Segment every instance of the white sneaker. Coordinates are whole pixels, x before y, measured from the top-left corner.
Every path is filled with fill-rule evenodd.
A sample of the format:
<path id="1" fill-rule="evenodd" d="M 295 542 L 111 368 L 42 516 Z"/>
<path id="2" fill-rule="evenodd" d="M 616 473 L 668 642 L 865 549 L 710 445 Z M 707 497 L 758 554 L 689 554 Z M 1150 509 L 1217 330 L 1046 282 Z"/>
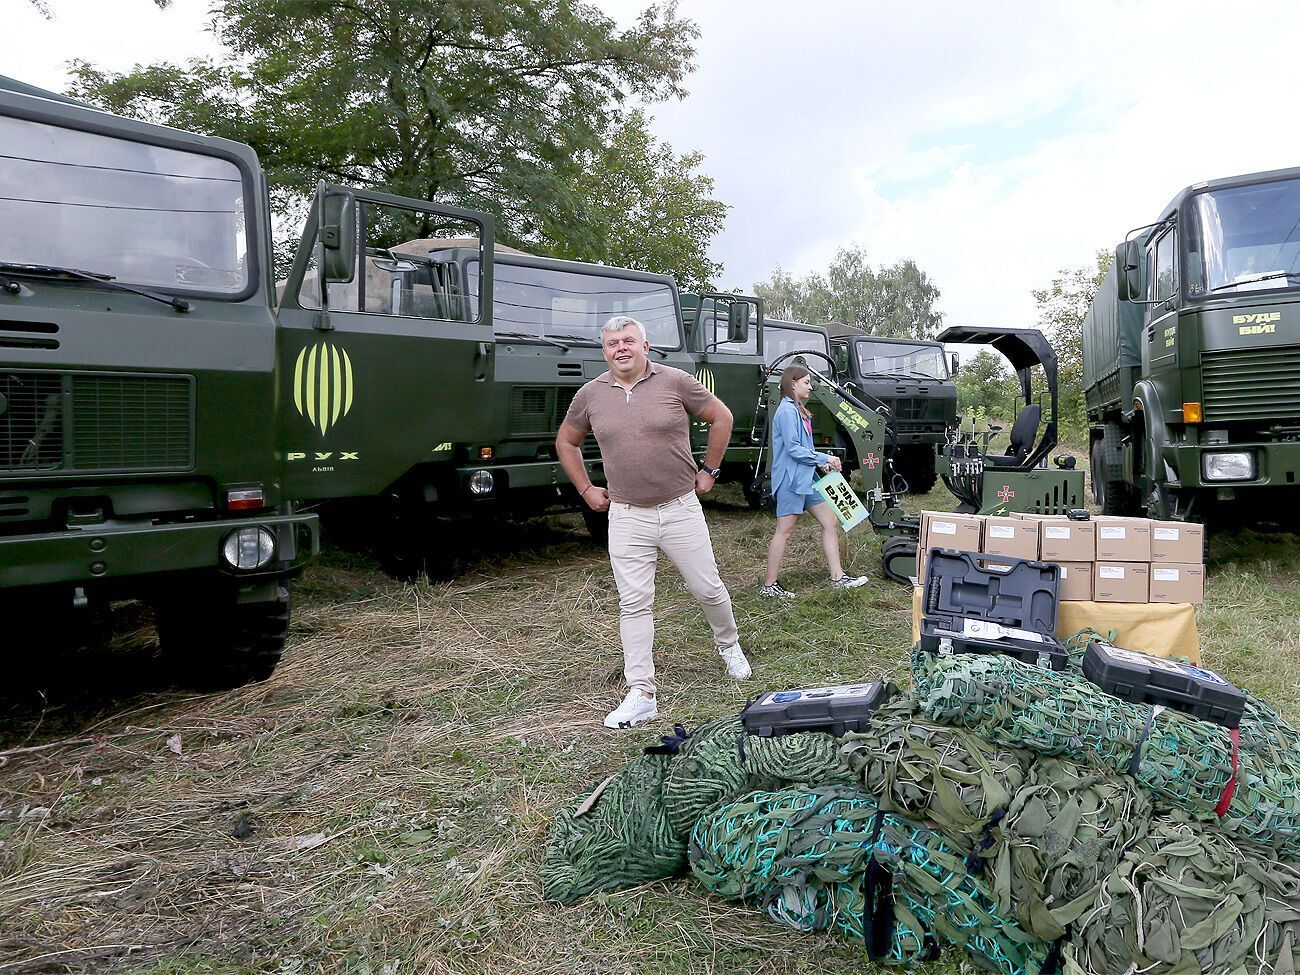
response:
<path id="1" fill-rule="evenodd" d="M 865 576 L 851 576 L 846 574 L 836 579 L 830 581 L 829 586 L 834 589 L 853 589 L 866 585 L 869 581 L 869 577 Z"/>
<path id="2" fill-rule="evenodd" d="M 655 698 L 647 698 L 639 688 L 634 688 L 629 691 L 620 705 L 608 714 L 604 720 L 604 726 L 613 729 L 628 729 L 643 721 L 656 718 L 658 714 Z"/>
<path id="3" fill-rule="evenodd" d="M 719 653 L 726 665 L 728 675 L 737 680 L 746 680 L 751 676 L 752 670 L 739 643 L 725 647 L 719 648 Z"/>

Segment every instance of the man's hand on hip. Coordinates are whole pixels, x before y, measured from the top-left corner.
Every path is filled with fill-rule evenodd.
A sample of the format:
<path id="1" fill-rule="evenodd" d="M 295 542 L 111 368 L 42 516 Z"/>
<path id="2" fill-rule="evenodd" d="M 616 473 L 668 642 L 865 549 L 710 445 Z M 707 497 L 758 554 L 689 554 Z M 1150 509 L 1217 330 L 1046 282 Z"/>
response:
<path id="1" fill-rule="evenodd" d="M 701 470 L 696 472 L 695 483 L 695 490 L 697 494 L 706 494 L 711 490 L 715 483 L 714 477 L 706 472 Z"/>
<path id="2" fill-rule="evenodd" d="M 598 512 L 607 511 L 610 506 L 610 500 L 608 492 L 606 488 L 592 485 L 581 495 L 589 508 Z"/>

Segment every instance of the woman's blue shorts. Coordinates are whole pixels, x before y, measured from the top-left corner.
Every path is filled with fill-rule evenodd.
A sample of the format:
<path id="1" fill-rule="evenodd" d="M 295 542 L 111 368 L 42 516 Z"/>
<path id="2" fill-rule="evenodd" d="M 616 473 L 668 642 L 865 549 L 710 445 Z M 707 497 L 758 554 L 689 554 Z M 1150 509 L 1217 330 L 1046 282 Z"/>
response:
<path id="1" fill-rule="evenodd" d="M 804 495 L 784 486 L 775 492 L 776 513 L 777 517 L 802 514 L 805 510 L 819 504 L 824 503 L 824 499 L 820 493 L 814 492 Z"/>

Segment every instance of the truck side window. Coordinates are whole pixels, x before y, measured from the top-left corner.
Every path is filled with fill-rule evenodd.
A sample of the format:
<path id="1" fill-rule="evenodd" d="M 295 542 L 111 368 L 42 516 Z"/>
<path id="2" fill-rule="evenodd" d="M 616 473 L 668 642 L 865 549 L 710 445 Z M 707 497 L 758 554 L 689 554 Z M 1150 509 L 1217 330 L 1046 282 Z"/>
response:
<path id="1" fill-rule="evenodd" d="M 846 345 L 834 345 L 833 352 L 837 370 L 842 376 L 847 376 L 850 371 L 850 364 L 848 348 Z"/>
<path id="2" fill-rule="evenodd" d="M 1174 293 L 1176 285 L 1174 256 L 1175 254 L 1176 232 L 1171 228 L 1157 242 L 1153 250 L 1149 252 L 1152 257 L 1153 264 L 1150 269 L 1151 293 L 1151 300 L 1162 301 Z"/>

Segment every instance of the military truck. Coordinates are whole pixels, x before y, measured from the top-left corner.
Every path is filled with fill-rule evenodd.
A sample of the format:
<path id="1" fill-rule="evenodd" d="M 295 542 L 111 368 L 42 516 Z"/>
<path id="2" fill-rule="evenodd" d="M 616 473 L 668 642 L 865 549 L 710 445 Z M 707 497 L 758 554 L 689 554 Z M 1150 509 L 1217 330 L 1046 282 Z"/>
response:
<path id="1" fill-rule="evenodd" d="M 1300 167 L 1198 183 L 1179 191 L 1155 222 L 1131 232 L 1116 249 L 1114 265 L 1102 283 L 1083 325 L 1084 376 L 1095 499 L 1111 514 L 1144 512 L 1159 518 L 1236 521 L 1244 517 L 1272 520 L 1292 515 L 1300 493 L 1300 240 Z"/>
<path id="2" fill-rule="evenodd" d="M 0 593 L 12 620 L 43 631 L 120 599 L 146 599 L 156 606 L 160 649 L 180 677 L 207 688 L 267 678 L 281 656 L 289 622 L 291 577 L 317 548 L 316 518 L 293 508 L 275 438 L 279 398 L 269 219 L 264 183 L 255 154 L 247 146 L 111 116 L 49 93 L 0 78 L 0 418 Z M 10 628 L 9 651 L 30 650 Z"/>
<path id="3" fill-rule="evenodd" d="M 889 450 L 894 469 L 906 482 L 908 493 L 927 494 L 936 484 L 936 451 L 945 441 L 946 432 L 957 425 L 957 391 L 953 379 L 957 370 L 957 355 L 951 356 L 951 369 L 941 343 L 873 336 L 854 326 L 831 323 L 826 325 L 839 372 L 849 390 L 883 403 L 889 408 Z"/>

